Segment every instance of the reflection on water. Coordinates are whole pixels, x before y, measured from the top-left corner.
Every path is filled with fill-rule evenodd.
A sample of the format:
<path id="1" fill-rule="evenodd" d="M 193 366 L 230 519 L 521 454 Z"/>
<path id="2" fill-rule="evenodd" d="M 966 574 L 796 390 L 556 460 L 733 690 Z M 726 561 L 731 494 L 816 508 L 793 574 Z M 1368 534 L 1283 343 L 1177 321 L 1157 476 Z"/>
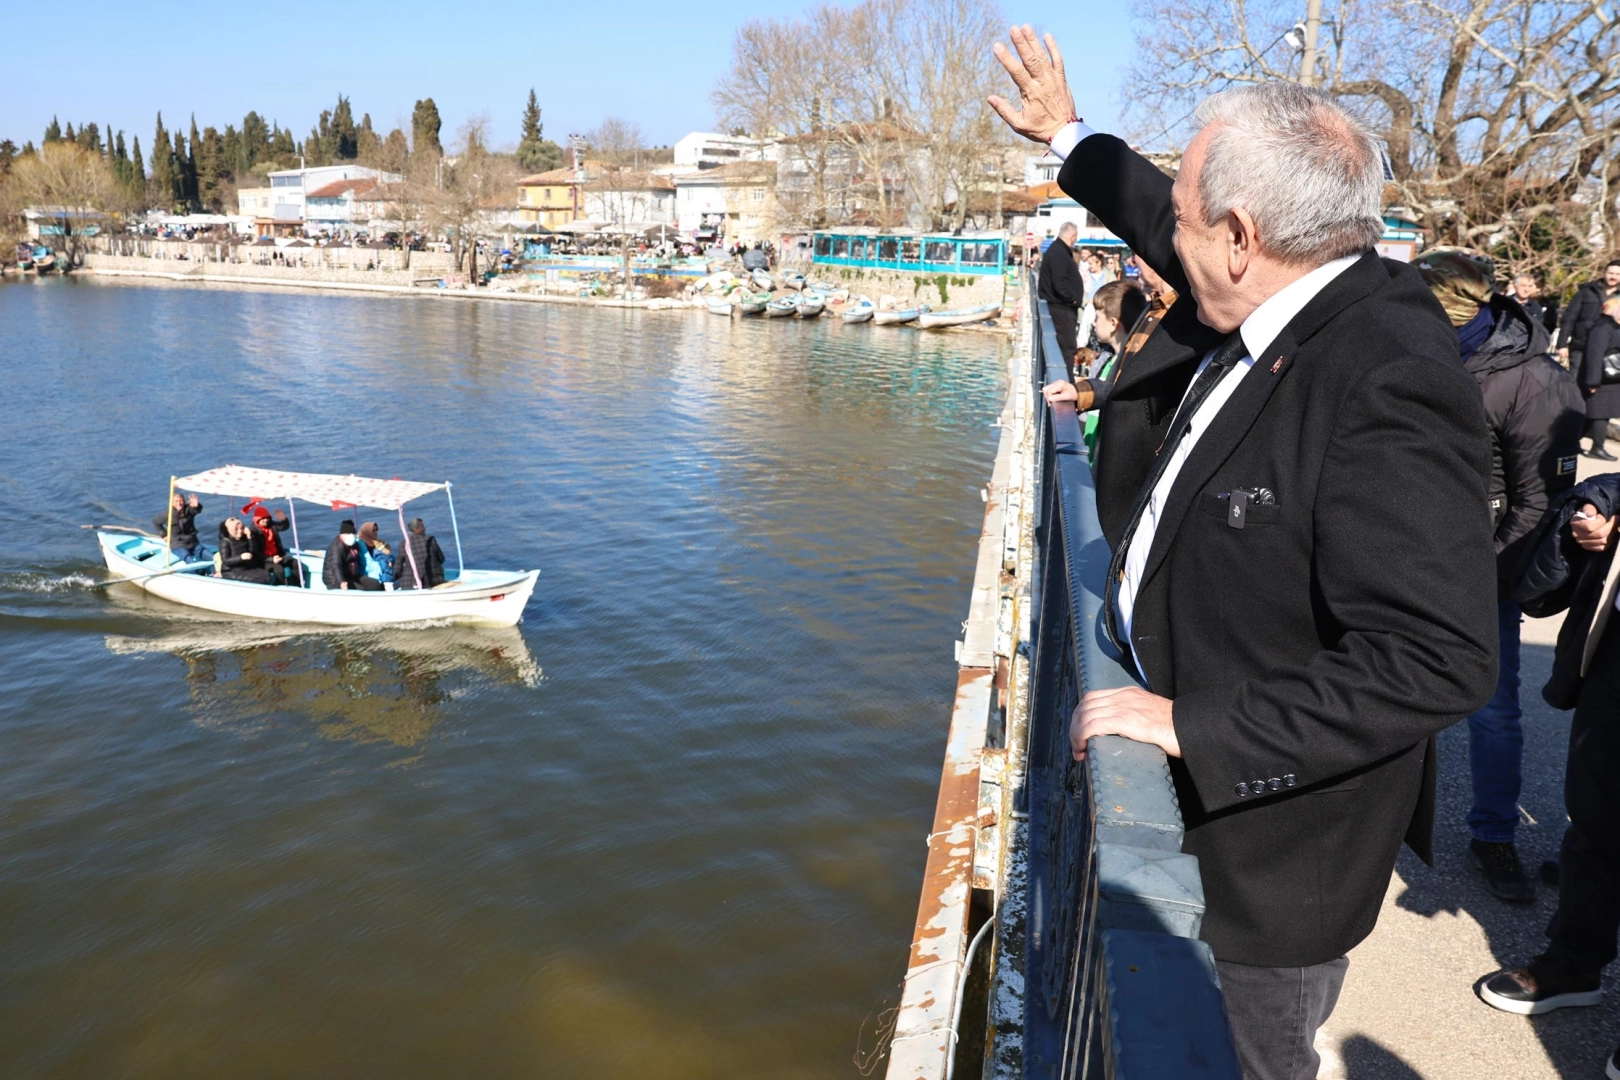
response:
<path id="1" fill-rule="evenodd" d="M 198 620 L 154 637 L 106 636 L 105 645 L 112 654 L 126 656 L 164 652 L 183 661 L 192 717 L 200 726 L 251 734 L 278 723 L 309 721 L 325 737 L 413 746 L 426 737 L 449 701 L 471 697 L 492 684 L 538 688 L 542 673 L 518 628 L 468 628 L 451 624 L 361 630 L 276 632 L 267 625 Z"/>
<path id="2" fill-rule="evenodd" d="M 0 432 L 0 1077 L 519 1079 L 847 1078 L 862 1025 L 903 975 L 955 678 L 952 647 L 966 609 L 1003 384 L 1005 342 L 994 336 L 660 312 L 52 282 L 0 286 Z M 104 576 L 87 523 L 147 524 L 167 499 L 167 478 L 233 462 L 306 471 L 451 478 L 468 565 L 540 567 L 546 572 L 519 629 L 319 630 L 212 617 L 130 589 L 89 589 Z M 347 514 L 299 506 L 301 539 L 318 548 Z M 204 530 L 241 505 L 205 497 Z M 421 511 L 448 550 L 448 520 L 427 504 Z"/>

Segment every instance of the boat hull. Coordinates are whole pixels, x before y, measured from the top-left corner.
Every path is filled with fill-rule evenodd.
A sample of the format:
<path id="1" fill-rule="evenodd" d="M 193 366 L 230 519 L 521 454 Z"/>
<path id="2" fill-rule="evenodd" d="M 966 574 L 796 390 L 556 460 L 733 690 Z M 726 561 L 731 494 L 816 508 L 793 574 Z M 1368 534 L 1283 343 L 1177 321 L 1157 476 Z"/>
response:
<path id="1" fill-rule="evenodd" d="M 954 311 L 924 312 L 918 316 L 918 325 L 923 328 L 933 328 L 965 325 L 989 320 L 998 316 L 1001 310 L 999 304 L 977 309 Z"/>
<path id="2" fill-rule="evenodd" d="M 212 577 L 202 571 L 175 573 L 128 582 L 130 586 L 177 604 L 252 619 L 334 626 L 373 626 L 441 620 L 476 626 L 516 626 L 537 582 L 539 571 L 465 571 L 460 578 L 434 589 L 372 592 L 325 589 L 320 582 L 321 555 L 301 551 L 300 558 L 313 585 L 309 588 L 279 587 Z M 136 578 L 163 568 L 163 548 L 158 542 L 131 534 L 97 532 L 107 570 L 116 578 Z"/>
<path id="3" fill-rule="evenodd" d="M 916 320 L 919 316 L 919 309 L 913 308 L 898 310 L 878 311 L 874 313 L 873 320 L 877 325 L 895 325 L 902 324 Z"/>

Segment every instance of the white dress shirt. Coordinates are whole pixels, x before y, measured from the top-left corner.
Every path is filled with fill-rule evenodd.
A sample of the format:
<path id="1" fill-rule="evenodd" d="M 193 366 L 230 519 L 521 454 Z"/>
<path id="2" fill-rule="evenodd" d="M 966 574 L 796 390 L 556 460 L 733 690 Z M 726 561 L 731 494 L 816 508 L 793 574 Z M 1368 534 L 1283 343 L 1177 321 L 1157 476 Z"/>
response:
<path id="1" fill-rule="evenodd" d="M 1360 258 L 1354 255 L 1333 260 L 1305 274 L 1262 303 L 1242 324 L 1239 331 L 1248 352 L 1211 390 L 1194 412 L 1190 425 L 1178 445 L 1163 451 L 1173 455 L 1146 504 L 1127 553 L 1117 597 L 1118 624 L 1124 640 L 1134 653 L 1132 622 L 1134 606 L 1160 517 L 1178 476 L 1197 442 L 1254 366 L 1254 357 L 1263 354 L 1286 326 L 1322 289 Z M 1202 372 L 1214 354 L 1212 349 L 1197 369 Z"/>

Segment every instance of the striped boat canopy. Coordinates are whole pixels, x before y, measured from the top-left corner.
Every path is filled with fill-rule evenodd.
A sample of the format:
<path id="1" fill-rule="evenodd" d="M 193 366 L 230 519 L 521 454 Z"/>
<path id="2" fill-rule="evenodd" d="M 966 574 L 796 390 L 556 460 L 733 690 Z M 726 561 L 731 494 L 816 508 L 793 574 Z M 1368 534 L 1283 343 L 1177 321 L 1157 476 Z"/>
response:
<path id="1" fill-rule="evenodd" d="M 247 496 L 256 499 L 295 498 L 340 509 L 347 507 L 366 507 L 395 510 L 410 501 L 448 486 L 444 483 L 369 478 L 350 475 L 312 474 L 228 465 L 177 479 L 175 485 L 178 489 L 205 494 Z"/>

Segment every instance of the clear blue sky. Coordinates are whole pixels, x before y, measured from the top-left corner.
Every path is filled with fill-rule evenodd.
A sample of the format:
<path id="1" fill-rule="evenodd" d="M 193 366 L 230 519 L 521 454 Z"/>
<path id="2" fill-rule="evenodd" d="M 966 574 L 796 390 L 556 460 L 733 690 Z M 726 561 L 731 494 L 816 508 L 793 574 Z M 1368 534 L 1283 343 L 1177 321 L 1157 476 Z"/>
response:
<path id="1" fill-rule="evenodd" d="M 52 115 L 76 125 L 89 121 L 138 134 L 147 153 L 159 108 L 170 131 L 187 124 L 193 111 L 200 126 L 234 124 L 251 108 L 293 130 L 300 140 L 341 91 L 383 133 L 398 123 L 407 130 L 414 100 L 431 95 L 440 109 L 446 143 L 466 116 L 489 114 L 498 144 L 516 143 L 521 109 L 531 85 L 538 94 L 548 138 L 590 129 L 609 114 L 637 121 L 650 144 L 669 144 L 688 131 L 713 127 L 709 90 L 728 64 L 733 31 L 750 18 L 797 16 L 812 5 L 794 0 L 613 0 L 513 3 L 502 0 L 401 0 L 355 4 L 290 0 L 203 7 L 160 0 L 60 0 L 12 4 L 6 15 L 7 36 L 44 64 L 12 68 L 0 101 L 0 138 L 38 142 Z M 1006 16 L 1056 33 L 1071 72 L 1087 70 L 1075 83 L 1081 114 L 1100 128 L 1117 130 L 1118 85 L 1133 48 L 1126 3 L 1034 4 L 1004 0 Z"/>

